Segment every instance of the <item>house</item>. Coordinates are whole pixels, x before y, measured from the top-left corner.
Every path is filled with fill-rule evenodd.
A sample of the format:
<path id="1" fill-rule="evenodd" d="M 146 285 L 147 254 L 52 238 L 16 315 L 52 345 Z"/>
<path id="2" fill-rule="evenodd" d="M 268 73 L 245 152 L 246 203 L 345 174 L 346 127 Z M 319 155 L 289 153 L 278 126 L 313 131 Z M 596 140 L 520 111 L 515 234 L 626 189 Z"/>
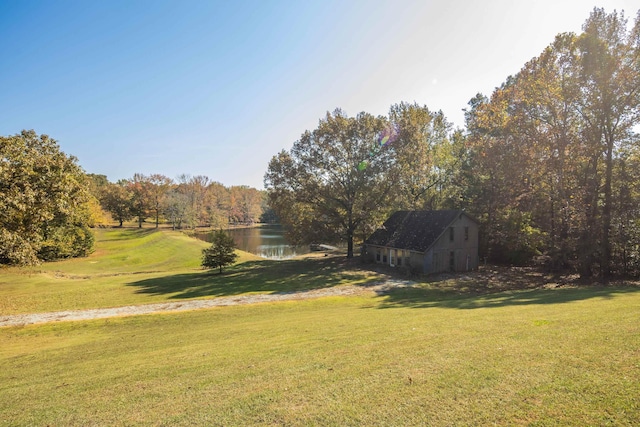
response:
<path id="1" fill-rule="evenodd" d="M 478 224 L 476 220 L 461 210 L 439 210 L 435 211 L 397 211 L 363 243 L 363 256 L 365 260 L 390 266 L 409 269 L 416 272 L 429 273 L 469 271 L 478 268 Z"/>

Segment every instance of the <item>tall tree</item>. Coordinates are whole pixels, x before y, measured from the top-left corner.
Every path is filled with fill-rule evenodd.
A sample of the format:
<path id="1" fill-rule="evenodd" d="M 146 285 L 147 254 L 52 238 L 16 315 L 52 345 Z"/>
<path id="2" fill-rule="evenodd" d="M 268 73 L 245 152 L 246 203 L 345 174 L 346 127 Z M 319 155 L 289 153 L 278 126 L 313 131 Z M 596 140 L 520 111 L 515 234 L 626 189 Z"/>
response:
<path id="1" fill-rule="evenodd" d="M 130 189 L 128 180 L 121 180 L 116 183 L 109 183 L 104 188 L 101 197 L 101 203 L 104 209 L 110 213 L 113 219 L 119 222 L 119 226 L 122 227 L 124 221 L 128 221 L 134 217 L 133 206 L 133 195 Z"/>
<path id="2" fill-rule="evenodd" d="M 398 166 L 398 203 L 400 208 L 417 209 L 436 209 L 445 207 L 446 201 L 450 196 L 447 192 L 447 187 L 454 173 L 457 159 L 453 156 L 453 146 L 449 139 L 451 131 L 451 124 L 447 122 L 442 111 L 432 112 L 427 107 L 416 104 L 401 103 L 391 106 L 389 114 L 389 118 L 398 134 L 397 140 L 394 144 L 395 160 Z"/>
<path id="3" fill-rule="evenodd" d="M 590 131 L 587 136 L 592 139 L 594 145 L 601 145 L 604 158 L 604 179 L 602 215 L 601 274 L 606 279 L 610 275 L 611 263 L 611 244 L 610 240 L 613 202 L 612 186 L 614 159 L 623 142 L 627 141 L 634 126 L 640 117 L 640 12 L 634 28 L 631 32 L 627 32 L 627 21 L 622 13 L 614 12 L 608 15 L 603 9 L 595 8 L 583 27 L 584 31 L 578 41 L 582 61 L 584 102 L 581 106 L 582 115 Z"/>
<path id="4" fill-rule="evenodd" d="M 162 207 L 164 214 L 171 224 L 173 229 L 180 229 L 185 221 L 193 215 L 190 214 L 191 204 L 188 196 L 177 189 L 171 189 L 163 200 Z"/>
<path id="5" fill-rule="evenodd" d="M 471 104 L 473 110 L 466 112 L 470 131 L 468 141 L 471 151 L 468 164 L 463 165 L 468 187 L 464 196 L 469 204 L 470 211 L 481 220 L 482 232 L 481 248 L 482 254 L 496 261 L 522 263 L 527 261 L 536 251 L 539 244 L 540 232 L 533 226 L 529 208 L 531 204 L 531 147 L 514 131 L 517 127 L 513 116 L 512 105 L 517 96 L 516 79 L 510 78 L 499 88 L 495 90 L 490 100 L 485 102 L 477 98 Z"/>
<path id="6" fill-rule="evenodd" d="M 206 195 L 204 205 L 204 209 L 206 212 L 206 219 L 207 225 L 217 228 L 227 227 L 230 219 L 230 189 L 227 188 L 222 184 L 218 182 L 210 182 L 206 189 Z"/>
<path id="7" fill-rule="evenodd" d="M 284 151 L 272 158 L 265 176 L 265 186 L 269 192 L 270 204 L 286 227 L 291 237 L 298 242 L 324 241 L 331 242 L 341 240 L 347 242 L 347 257 L 353 257 L 354 236 L 359 228 L 377 220 L 376 215 L 385 215 L 389 205 L 389 198 L 394 181 L 392 175 L 394 171 L 390 146 L 397 135 L 395 131 L 385 118 L 363 113 L 351 118 L 338 109 L 321 119 L 316 129 L 304 132 L 289 152 Z"/>
<path id="8" fill-rule="evenodd" d="M 186 219 L 187 224 L 192 228 L 194 228 L 198 225 L 207 223 L 207 211 L 206 207 L 207 193 L 207 189 L 211 181 L 207 176 L 200 175 L 194 176 L 183 174 L 178 177 L 178 185 L 177 190 L 187 196 L 190 204 L 189 215 Z"/>
<path id="9" fill-rule="evenodd" d="M 46 135 L 38 135 L 33 131 L 23 131 L 19 134 L 0 138 L 0 264 L 33 264 L 42 260 L 46 260 L 87 255 L 92 249 L 94 238 L 88 226 L 90 214 L 88 204 L 90 198 L 88 180 L 74 157 L 66 156 L 59 148 L 55 140 Z"/>
<path id="10" fill-rule="evenodd" d="M 159 221 L 164 199 L 173 185 L 173 181 L 172 179 L 160 174 L 153 174 L 148 177 L 148 191 L 150 199 L 151 208 L 155 217 L 155 228 L 159 228 Z"/>
<path id="11" fill-rule="evenodd" d="M 579 112 L 575 107 L 580 96 L 579 71 L 576 67 L 577 53 L 575 47 L 576 36 L 572 34 L 561 34 L 540 56 L 527 63 L 517 77 L 515 92 L 510 108 L 514 125 L 511 130 L 528 150 L 527 161 L 528 180 L 534 185 L 530 188 L 532 205 L 524 207 L 536 220 L 538 227 L 546 233 L 546 253 L 550 258 L 550 265 L 553 269 L 568 267 L 568 262 L 576 253 L 577 245 L 571 241 L 570 229 L 576 229 L 578 224 L 586 224 L 589 211 L 583 208 L 590 203 L 585 199 L 592 193 L 582 191 L 585 171 L 581 166 L 599 155 L 585 146 L 581 147 L 581 120 Z"/>
<path id="12" fill-rule="evenodd" d="M 154 207 L 154 199 L 150 177 L 140 173 L 136 173 L 128 182 L 128 188 L 132 197 L 131 201 L 132 213 L 137 219 L 139 228 L 142 228 L 142 224 L 152 211 Z"/>
<path id="13" fill-rule="evenodd" d="M 262 196 L 258 190 L 256 189 L 245 186 L 233 186 L 229 189 L 230 197 L 230 220 L 235 223 L 252 224 L 258 221 L 262 212 Z"/>

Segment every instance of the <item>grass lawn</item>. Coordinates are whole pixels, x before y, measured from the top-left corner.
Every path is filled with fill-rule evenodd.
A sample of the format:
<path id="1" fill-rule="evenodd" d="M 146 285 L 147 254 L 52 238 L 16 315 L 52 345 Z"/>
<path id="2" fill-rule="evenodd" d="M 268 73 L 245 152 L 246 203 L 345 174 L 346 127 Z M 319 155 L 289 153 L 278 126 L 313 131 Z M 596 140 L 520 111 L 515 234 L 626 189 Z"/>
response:
<path id="1" fill-rule="evenodd" d="M 548 289 L 526 289 L 476 294 L 460 290 L 474 287 L 467 277 L 458 287 L 453 277 L 442 287 L 432 283 L 375 294 L 216 308 L 190 312 L 0 328 L 0 426 L 237 425 L 524 425 L 545 426 L 568 425 L 640 425 L 640 287 L 600 287 Z M 98 251 L 90 258 L 43 265 L 34 269 L 11 269 L 0 272 L 0 309 L 18 313 L 249 293 L 306 289 L 378 280 L 377 276 L 346 265 L 337 257 L 275 262 L 248 259 L 221 276 L 198 270 L 199 253 L 204 244 L 172 232 L 104 230 L 99 233 Z M 486 288 L 499 289 L 495 281 L 481 284 Z"/>
<path id="2" fill-rule="evenodd" d="M 168 230 L 138 229 L 97 229 L 96 234 L 96 251 L 88 257 L 43 264 L 37 267 L 0 269 L 0 315 L 110 307 L 197 298 L 209 298 L 239 294 L 264 293 L 314 289 L 348 283 L 365 283 L 375 280 L 378 276 L 368 272 L 345 269 L 343 259 L 337 258 L 278 261 L 266 260 L 242 251 L 236 265 L 226 269 L 223 275 L 200 268 L 201 252 L 208 244 L 180 233 Z"/>
<path id="3" fill-rule="evenodd" d="M 0 329 L 0 425 L 477 425 L 640 425 L 640 293 L 626 289 L 590 290 L 561 290 L 523 291 L 519 300 L 508 294 L 495 295 L 485 304 L 478 304 L 475 297 L 452 296 L 424 307 L 419 293 L 404 294 L 399 304 L 393 296 L 334 297 L 315 300 L 230 307 L 192 312 Z"/>

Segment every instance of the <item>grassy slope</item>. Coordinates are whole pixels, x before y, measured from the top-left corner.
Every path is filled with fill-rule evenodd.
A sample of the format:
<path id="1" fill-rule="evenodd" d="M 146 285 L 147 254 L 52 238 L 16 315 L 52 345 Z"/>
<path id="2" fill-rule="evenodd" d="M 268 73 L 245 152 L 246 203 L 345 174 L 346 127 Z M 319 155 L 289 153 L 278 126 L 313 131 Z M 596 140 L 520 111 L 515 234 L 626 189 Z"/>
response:
<path id="1" fill-rule="evenodd" d="M 506 292 L 473 296 L 435 289 L 431 283 L 419 289 L 395 289 L 391 294 L 229 307 L 192 312 L 0 329 L 0 425 L 445 425 L 640 425 L 640 336 L 638 288 L 587 288 Z M 202 244 L 177 233 L 123 230 L 100 231 L 97 253 L 88 258 L 43 265 L 34 270 L 4 269 L 0 275 L 0 310 L 17 312 L 125 304 L 163 300 L 314 288 L 374 280 L 377 276 L 347 268 L 336 258 L 274 262 L 247 259 L 221 277 L 197 269 Z"/>
<path id="2" fill-rule="evenodd" d="M 333 286 L 342 283 L 364 282 L 371 279 L 372 275 L 361 273 L 344 273 L 338 260 L 330 259 L 318 261 L 268 261 L 241 251 L 238 264 L 228 269 L 221 275 L 200 269 L 201 251 L 207 244 L 178 232 L 128 229 L 97 230 L 97 250 L 90 257 L 45 264 L 32 268 L 13 268 L 0 270 L 0 314 L 12 314 L 119 306 L 191 298 L 204 298 L 245 293 L 259 293 L 285 291 Z"/>
<path id="3" fill-rule="evenodd" d="M 174 232 L 158 232 L 147 230 L 97 230 L 97 251 L 89 257 L 44 264 L 33 268 L 13 268 L 0 270 L 0 312 L 6 314 L 86 308 L 120 305 L 146 302 L 141 298 L 137 298 L 134 289 L 125 286 L 135 278 L 153 278 L 173 270 L 194 271 L 198 267 L 200 251 L 205 245 Z"/>
<path id="4" fill-rule="evenodd" d="M 430 306 L 422 306 L 419 295 L 403 296 L 403 304 L 388 296 L 349 297 L 222 308 L 193 312 L 1 329 L 0 338 L 0 425 L 449 425 L 636 425 L 640 424 L 640 326 L 637 321 L 640 293 L 626 289 L 594 290 L 532 291 L 517 300 L 506 294 L 494 296 L 491 303 L 476 305 L 476 298 L 453 296 Z"/>

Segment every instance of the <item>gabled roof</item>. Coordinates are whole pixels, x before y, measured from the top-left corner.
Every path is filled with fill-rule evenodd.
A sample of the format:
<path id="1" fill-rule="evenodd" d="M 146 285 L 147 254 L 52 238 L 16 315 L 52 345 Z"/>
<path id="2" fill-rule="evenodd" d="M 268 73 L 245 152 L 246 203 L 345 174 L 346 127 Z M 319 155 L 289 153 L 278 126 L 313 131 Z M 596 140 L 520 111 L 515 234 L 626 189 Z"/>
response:
<path id="1" fill-rule="evenodd" d="M 426 252 L 458 217 L 465 212 L 458 210 L 436 210 L 434 211 L 397 211 L 384 223 L 382 227 L 375 231 L 364 243 L 372 245 L 401 249 L 407 249 L 419 252 Z M 470 219 L 475 220 L 467 215 Z"/>

